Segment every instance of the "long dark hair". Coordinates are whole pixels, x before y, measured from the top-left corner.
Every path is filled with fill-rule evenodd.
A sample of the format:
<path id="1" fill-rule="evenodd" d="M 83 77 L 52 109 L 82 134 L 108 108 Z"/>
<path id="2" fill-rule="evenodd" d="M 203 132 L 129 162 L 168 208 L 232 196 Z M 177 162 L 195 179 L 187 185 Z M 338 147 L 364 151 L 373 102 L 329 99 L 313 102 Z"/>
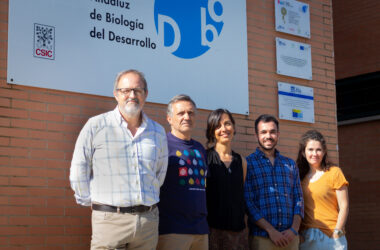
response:
<path id="1" fill-rule="evenodd" d="M 300 177 L 301 180 L 303 180 L 305 176 L 306 176 L 310 169 L 310 167 L 305 156 L 305 149 L 307 145 L 307 144 L 310 140 L 314 140 L 320 142 L 321 145 L 324 152 L 324 155 L 321 164 L 321 168 L 323 171 L 327 171 L 333 165 L 334 165 L 328 158 L 328 153 L 327 149 L 326 142 L 322 134 L 316 130 L 309 130 L 302 136 L 299 144 L 299 148 L 297 160 L 297 165 L 299 169 Z"/>
<path id="2" fill-rule="evenodd" d="M 214 144 L 216 141 L 215 135 L 215 131 L 220 125 L 221 118 L 223 114 L 227 114 L 233 125 L 234 130 L 234 134 L 236 133 L 235 126 L 235 121 L 230 112 L 226 109 L 216 109 L 209 114 L 207 121 L 206 137 L 207 139 L 206 147 L 210 149 L 210 145 Z"/>

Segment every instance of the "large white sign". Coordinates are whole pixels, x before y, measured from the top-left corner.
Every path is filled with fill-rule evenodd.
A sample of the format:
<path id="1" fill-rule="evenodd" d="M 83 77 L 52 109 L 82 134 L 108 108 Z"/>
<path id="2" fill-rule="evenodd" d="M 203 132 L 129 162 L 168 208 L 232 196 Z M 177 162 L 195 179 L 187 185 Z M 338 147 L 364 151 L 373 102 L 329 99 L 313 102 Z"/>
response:
<path id="1" fill-rule="evenodd" d="M 174 95 L 182 93 L 190 95 L 200 108 L 213 109 L 224 107 L 235 113 L 247 114 L 249 110 L 248 95 L 247 35 L 245 0 L 228 1 L 224 0 L 196 0 L 188 1 L 166 0 L 34 0 L 9 0 L 8 73 L 7 79 L 9 83 L 108 96 L 112 96 L 113 81 L 117 73 L 123 70 L 133 68 L 145 73 L 149 87 L 148 101 L 166 104 Z"/>
<path id="2" fill-rule="evenodd" d="M 279 38 L 276 38 L 276 49 L 277 69 L 277 73 L 283 75 L 311 80 L 312 80 L 311 45 L 307 44 Z"/>
<path id="3" fill-rule="evenodd" d="M 314 123 L 314 99 L 313 88 L 281 82 L 278 82 L 278 89 L 279 111 L 279 118 L 281 119 L 312 123 Z"/>
<path id="4" fill-rule="evenodd" d="M 304 3 L 293 0 L 275 0 L 275 23 L 276 31 L 287 33 L 303 37 L 310 38 L 310 11 L 309 4 Z"/>

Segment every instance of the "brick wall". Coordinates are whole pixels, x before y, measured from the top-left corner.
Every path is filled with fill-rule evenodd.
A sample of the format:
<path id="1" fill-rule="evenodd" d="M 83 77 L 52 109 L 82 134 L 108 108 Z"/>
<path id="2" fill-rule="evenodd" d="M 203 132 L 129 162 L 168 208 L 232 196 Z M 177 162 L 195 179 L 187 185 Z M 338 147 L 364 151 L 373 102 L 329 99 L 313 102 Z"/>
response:
<path id="1" fill-rule="evenodd" d="M 343 167 L 350 184 L 349 190 L 350 198 L 350 214 L 347 226 L 347 237 L 349 241 L 350 249 L 380 249 L 380 226 L 379 228 L 380 216 L 379 210 L 380 204 L 380 174 L 379 170 L 380 134 L 380 120 L 356 124 L 339 126 L 339 142 L 340 162 Z"/>
<path id="2" fill-rule="evenodd" d="M 380 184 L 379 161 L 380 139 L 380 120 L 339 126 L 338 130 L 339 136 L 339 156 L 341 165 L 350 183 L 349 191 L 350 201 L 350 210 L 347 225 L 347 236 L 350 249 L 380 249 L 379 229 L 380 217 L 379 213 L 380 201 L 380 194 L 379 190 Z M 345 1 L 333 1 L 334 19 L 334 36 L 336 63 L 336 78 L 340 79 L 380 71 L 380 52 L 378 48 L 380 33 L 378 26 L 380 22 L 380 2 L 376 0 L 366 0 L 360 1 L 349 0 Z"/>
<path id="3" fill-rule="evenodd" d="M 91 116 L 113 109 L 116 103 L 112 98 L 36 88 L 17 85 L 11 85 L 6 83 L 8 11 L 8 0 L 0 0 L 0 189 L 0 248 L 15 249 L 88 249 L 91 231 L 90 220 L 90 210 L 76 205 L 68 181 L 70 163 L 76 136 L 87 119 Z M 247 3 L 250 115 L 234 115 L 237 123 L 237 133 L 235 138 L 234 149 L 245 156 L 252 152 L 257 145 L 253 129 L 254 118 L 263 113 L 278 114 L 277 80 L 313 87 L 315 96 L 315 124 L 309 124 L 286 121 L 280 121 L 281 136 L 279 146 L 281 152 L 294 158 L 296 155 L 298 140 L 301 134 L 310 128 L 316 128 L 326 135 L 331 156 L 336 163 L 338 159 L 336 147 L 337 143 L 336 112 L 335 98 L 332 17 L 331 0 L 304 1 L 310 4 L 311 14 L 311 40 L 274 32 L 274 2 L 267 0 L 248 0 Z M 312 44 L 313 81 L 309 81 L 276 75 L 275 52 L 275 36 L 283 38 Z M 144 110 L 152 118 L 168 128 L 165 116 L 165 105 L 147 103 Z M 209 111 L 200 109 L 194 137 L 204 143 L 205 122 Z"/>
<path id="4" fill-rule="evenodd" d="M 380 67 L 380 50 L 378 50 L 380 38 L 380 29 L 378 28 L 380 21 L 380 1 L 376 0 L 347 0 L 343 1 L 333 1 L 334 23 L 334 35 L 336 67 L 336 78 L 341 79 L 353 76 L 379 71 Z"/>

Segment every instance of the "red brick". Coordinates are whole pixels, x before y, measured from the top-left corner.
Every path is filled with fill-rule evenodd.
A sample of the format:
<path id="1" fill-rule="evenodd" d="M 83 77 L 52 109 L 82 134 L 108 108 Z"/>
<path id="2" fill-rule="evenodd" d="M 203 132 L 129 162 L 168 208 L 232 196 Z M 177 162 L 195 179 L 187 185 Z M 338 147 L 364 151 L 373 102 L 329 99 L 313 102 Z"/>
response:
<path id="1" fill-rule="evenodd" d="M 63 140 L 64 139 L 64 135 L 62 133 L 56 132 L 38 131 L 34 130 L 30 130 L 29 132 L 29 136 L 30 138 L 43 139 L 59 140 Z"/>
<path id="2" fill-rule="evenodd" d="M 29 172 L 29 176 L 34 177 L 44 177 L 56 179 L 61 179 L 65 177 L 64 172 L 64 170 L 58 169 L 30 169 Z"/>
<path id="3" fill-rule="evenodd" d="M 66 235 L 91 235 L 91 227 L 89 226 L 79 226 L 73 227 L 67 226 L 65 230 Z"/>
<path id="4" fill-rule="evenodd" d="M 85 217 L 81 217 L 81 222 L 82 220 L 81 224 L 83 225 L 87 225 L 91 226 L 91 222 L 92 224 L 91 219 L 91 213 L 89 213 L 89 216 Z"/>
<path id="5" fill-rule="evenodd" d="M 24 207 L 8 206 L 1 206 L 0 209 L 0 214 L 3 215 L 27 215 L 28 213 L 28 208 Z"/>
<path id="6" fill-rule="evenodd" d="M 50 113 L 44 112 L 34 111 L 30 111 L 30 118 L 36 120 L 50 121 L 59 122 L 63 122 L 64 118 L 63 114 Z"/>
<path id="7" fill-rule="evenodd" d="M 30 150 L 30 152 L 31 158 L 35 158 L 50 159 L 64 159 L 64 152 L 60 151 L 44 150 Z"/>
<path id="8" fill-rule="evenodd" d="M 9 185 L 9 178 L 7 177 L 1 177 L 0 175 L 0 185 L 4 186 Z"/>
<path id="9" fill-rule="evenodd" d="M 28 117 L 28 112 L 24 110 L 15 109 L 7 108 L 0 107 L 0 114 L 3 116 L 9 117 L 26 118 Z"/>
<path id="10" fill-rule="evenodd" d="M 3 107 L 10 107 L 10 103 L 11 103 L 9 98 L 0 98 L 0 106 Z"/>
<path id="11" fill-rule="evenodd" d="M 69 248 L 61 246 L 55 245 L 52 246 L 32 246 L 28 247 L 28 250 L 61 250 L 65 249 L 65 250 Z"/>
<path id="12" fill-rule="evenodd" d="M 7 32 L 0 32 L 0 40 L 7 40 L 8 39 L 8 35 Z M 4 57 L 1 57 L 0 55 L 0 59 L 2 59 L 6 60 L 8 58 Z M 6 83 L 6 81 L 4 81 L 4 86 Z M 4 79 L 6 79 L 5 76 Z"/>
<path id="13" fill-rule="evenodd" d="M 53 104 L 49 104 L 48 107 L 48 111 L 54 113 L 58 112 L 56 113 L 71 114 L 81 114 L 81 109 L 79 107 L 75 107 L 67 105 L 61 105 Z"/>
<path id="14" fill-rule="evenodd" d="M 89 99 L 85 98 L 82 96 L 67 96 L 65 97 L 65 101 L 64 103 L 68 105 L 72 105 L 88 107 L 94 108 L 93 109 L 97 107 L 98 100 L 93 99 Z"/>
<path id="15" fill-rule="evenodd" d="M 72 151 L 73 151 L 74 147 L 74 144 L 71 142 L 62 142 L 52 141 L 48 141 L 48 149 L 55 150 Z"/>
<path id="16" fill-rule="evenodd" d="M 65 208 L 65 215 L 68 216 L 89 216 L 91 211 L 89 207 L 79 207 L 77 208 Z"/>
<path id="17" fill-rule="evenodd" d="M 44 121 L 26 120 L 22 119 L 12 119 L 11 123 L 12 127 L 24 128 L 31 129 L 43 130 L 46 129 L 46 122 Z"/>
<path id="18" fill-rule="evenodd" d="M 7 225 L 8 225 L 8 216 L 1 216 L 0 219 L 0 226 Z"/>
<path id="19" fill-rule="evenodd" d="M 62 187 L 69 188 L 70 186 L 70 184 L 68 180 L 64 180 L 50 179 L 52 180 L 48 180 L 48 186 L 51 187 Z"/>
<path id="20" fill-rule="evenodd" d="M 81 218 L 77 217 L 64 216 L 60 217 L 52 216 L 54 217 L 46 217 L 46 221 L 47 225 L 52 226 L 62 226 L 66 225 L 75 226 L 83 224 Z"/>
<path id="21" fill-rule="evenodd" d="M 0 155 L 18 156 L 19 157 L 27 157 L 28 155 L 28 149 L 25 149 L 13 147 L 0 147 Z"/>
<path id="22" fill-rule="evenodd" d="M 0 127 L 0 136 L 22 137 L 26 137 L 28 135 L 28 131 L 26 129 L 12 128 L 8 128 Z"/>
<path id="23" fill-rule="evenodd" d="M 37 197 L 43 197 L 47 196 L 54 197 L 60 197 L 64 196 L 65 191 L 64 189 L 50 188 L 29 188 L 30 195 Z"/>
<path id="24" fill-rule="evenodd" d="M 0 117 L 0 126 L 7 127 L 9 127 L 11 122 L 11 119 L 2 117 Z"/>
<path id="25" fill-rule="evenodd" d="M 22 195 L 26 195 L 28 194 L 28 190 L 26 188 L 20 187 L 1 187 L 0 185 L 0 195 L 6 195 L 13 196 Z"/>
<path id="26" fill-rule="evenodd" d="M 74 196 L 72 190 L 69 195 L 67 193 L 65 198 L 48 198 L 47 201 L 47 206 L 50 207 L 62 207 L 60 206 L 67 207 L 76 207 L 80 206 L 76 204 Z"/>
<path id="27" fill-rule="evenodd" d="M 22 167 L 37 167 L 35 168 L 45 167 L 47 166 L 46 161 L 47 160 L 42 160 L 26 158 L 13 158 L 11 162 L 13 166 Z"/>
<path id="28" fill-rule="evenodd" d="M 22 90 L 7 89 L 1 88 L 0 88 L 0 96 L 2 96 L 8 98 L 26 99 L 28 97 L 28 93 Z"/>
<path id="29" fill-rule="evenodd" d="M 8 14 L 6 13 L 1 13 L 0 11 L 0 21 L 4 22 L 8 22 Z"/>
<path id="30" fill-rule="evenodd" d="M 0 237 L 0 246 L 7 246 L 9 241 L 9 237 Z"/>
<path id="31" fill-rule="evenodd" d="M 28 139 L 24 139 L 16 138 L 12 137 L 11 140 L 10 145 L 14 147 L 19 147 L 36 148 L 46 148 L 47 142 L 42 140 Z"/>
<path id="32" fill-rule="evenodd" d="M 10 138 L 4 137 L 0 137 L 0 146 L 9 146 L 10 144 Z"/>
<path id="33" fill-rule="evenodd" d="M 332 57 L 325 57 L 325 62 L 330 64 L 334 64 L 334 58 Z"/>
<path id="34" fill-rule="evenodd" d="M 47 236 L 46 239 L 46 244 L 79 244 L 81 243 L 81 239 L 80 236 Z"/>
<path id="35" fill-rule="evenodd" d="M 68 169 L 70 168 L 71 158 L 70 159 L 65 161 L 59 160 L 47 160 L 47 165 L 50 166 L 54 166 L 54 168 L 61 168 Z"/>
<path id="36" fill-rule="evenodd" d="M 15 99 L 17 100 L 13 100 L 12 105 L 13 108 L 17 108 L 22 109 L 40 111 L 46 111 L 47 107 L 47 106 L 45 103 L 35 102 L 23 100 L 19 100 Z"/>
<path id="37" fill-rule="evenodd" d="M 88 117 L 92 117 L 103 113 L 107 111 L 108 111 L 110 110 L 106 110 L 102 109 L 103 110 L 91 108 L 86 107 L 82 107 L 81 110 L 81 114 Z"/>
<path id="38" fill-rule="evenodd" d="M 60 104 L 64 103 L 64 99 L 65 99 L 63 95 L 53 94 L 37 92 L 32 92 L 34 93 L 30 93 L 30 95 L 29 100 L 38 102 L 47 103 L 53 103 Z"/>
<path id="39" fill-rule="evenodd" d="M 63 208 L 59 208 L 53 207 L 55 208 L 37 207 L 30 207 L 30 215 L 34 215 L 38 216 L 38 215 L 42 216 L 46 216 L 63 215 L 64 214 L 64 210 Z"/>
<path id="40" fill-rule="evenodd" d="M 43 217 L 28 216 L 24 216 L 14 217 L 13 216 L 9 218 L 9 225 L 15 226 L 30 225 L 44 225 L 45 223 L 45 218 Z"/>
<path id="41" fill-rule="evenodd" d="M 39 178 L 21 177 L 13 177 L 11 178 L 10 179 L 10 185 L 15 186 L 46 186 L 46 180 L 44 179 Z"/>
<path id="42" fill-rule="evenodd" d="M 28 231 L 27 227 L 23 226 L 5 226 L 7 227 L 0 226 L 0 235 L 5 235 L 9 236 L 14 235 L 26 235 Z"/>
<path id="43" fill-rule="evenodd" d="M 86 117 L 85 117 L 77 115 L 70 115 L 66 114 L 64 117 L 64 122 L 67 123 L 79 124 L 81 128 L 85 124 L 88 119 L 87 115 Z"/>
<path id="44" fill-rule="evenodd" d="M 85 250 L 90 248 L 90 237 L 81 237 L 81 240 L 82 244 L 77 246 L 71 246 L 65 247 L 65 249 L 70 250 Z"/>
<path id="45" fill-rule="evenodd" d="M 45 200 L 47 200 L 43 198 L 31 197 L 10 197 L 9 200 L 9 204 L 12 205 L 30 206 L 40 206 L 45 204 Z"/>
<path id="46" fill-rule="evenodd" d="M 109 98 L 109 100 L 103 100 L 105 101 L 99 100 L 98 100 L 96 105 L 98 106 L 95 106 L 99 109 L 103 110 L 103 112 L 105 112 L 109 110 L 113 110 L 116 106 L 116 103 L 114 98 Z"/>
<path id="47" fill-rule="evenodd" d="M 4 196 L 0 196 L 0 205 L 8 205 L 9 204 L 8 199 L 9 201 L 9 198 Z"/>
<path id="48" fill-rule="evenodd" d="M 63 227 L 45 226 L 34 226 L 30 227 L 30 235 L 63 235 L 64 233 L 64 229 Z"/>
<path id="49" fill-rule="evenodd" d="M 74 125 L 70 124 L 56 123 L 50 123 L 50 121 L 47 125 L 48 130 L 53 131 L 60 131 L 71 132 L 78 133 L 80 130 L 82 126 Z"/>
<path id="50" fill-rule="evenodd" d="M 45 237 L 41 236 L 16 236 L 18 237 L 12 236 L 14 237 L 10 237 L 10 244 L 21 245 L 25 246 L 26 245 L 31 245 L 44 244 L 45 242 Z"/>

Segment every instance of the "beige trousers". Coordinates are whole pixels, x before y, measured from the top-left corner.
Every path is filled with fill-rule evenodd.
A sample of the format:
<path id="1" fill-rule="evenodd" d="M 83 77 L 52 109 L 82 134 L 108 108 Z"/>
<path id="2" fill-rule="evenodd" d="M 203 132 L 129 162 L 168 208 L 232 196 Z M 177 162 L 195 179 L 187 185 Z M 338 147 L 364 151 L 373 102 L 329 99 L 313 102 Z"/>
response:
<path id="1" fill-rule="evenodd" d="M 299 248 L 299 236 L 296 236 L 293 240 L 293 241 L 289 243 L 286 247 L 282 248 L 283 247 L 277 247 L 269 238 L 258 236 L 249 236 L 249 249 L 252 250 L 298 250 Z"/>
<path id="2" fill-rule="evenodd" d="M 157 250 L 208 250 L 208 234 L 195 235 L 191 234 L 165 234 L 159 236 L 158 244 L 157 246 Z"/>
<path id="3" fill-rule="evenodd" d="M 92 213 L 92 232 L 91 249 L 131 249 L 152 250 L 156 249 L 158 238 L 158 208 L 156 208 L 151 211 L 137 214 L 123 213 L 117 213 L 97 211 L 93 210 Z"/>

